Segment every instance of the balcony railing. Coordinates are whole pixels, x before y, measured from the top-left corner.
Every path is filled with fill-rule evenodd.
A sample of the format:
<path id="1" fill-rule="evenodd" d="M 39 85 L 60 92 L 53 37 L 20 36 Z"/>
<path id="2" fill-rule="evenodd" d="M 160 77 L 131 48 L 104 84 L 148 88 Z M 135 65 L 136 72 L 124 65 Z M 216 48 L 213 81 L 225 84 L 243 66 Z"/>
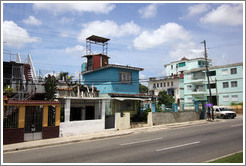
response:
<path id="1" fill-rule="evenodd" d="M 200 89 L 192 89 L 192 92 L 206 92 L 206 89 L 204 88 Z"/>

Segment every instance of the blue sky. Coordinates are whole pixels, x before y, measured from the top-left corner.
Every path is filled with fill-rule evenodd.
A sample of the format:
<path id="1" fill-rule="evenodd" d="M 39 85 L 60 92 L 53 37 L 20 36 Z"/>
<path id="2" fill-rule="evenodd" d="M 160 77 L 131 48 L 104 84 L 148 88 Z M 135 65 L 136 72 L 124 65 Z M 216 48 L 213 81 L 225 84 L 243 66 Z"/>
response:
<path id="1" fill-rule="evenodd" d="M 112 3 L 98 2 L 68 3 L 64 2 L 44 3 L 6 3 L 2 2 L 3 8 L 2 32 L 3 40 L 3 60 L 10 60 L 10 53 L 15 54 L 19 52 L 23 61 L 28 53 L 30 54 L 37 72 L 41 71 L 43 76 L 47 73 L 66 71 L 77 78 L 80 71 L 81 64 L 87 60 L 81 56 L 85 55 L 86 38 L 92 35 L 98 35 L 110 39 L 108 49 L 109 63 L 114 64 L 127 65 L 144 68 L 140 75 L 140 79 L 146 79 L 150 77 L 163 77 L 165 73 L 164 65 L 180 59 L 184 57 L 188 58 L 203 57 L 204 51 L 202 41 L 206 39 L 208 51 L 208 57 L 213 60 L 213 65 L 222 65 L 232 63 L 243 62 L 243 35 L 243 20 L 244 6 L 243 2 L 239 3 L 164 3 L 149 3 L 145 2 L 129 3 Z M 15 59 L 15 55 L 11 55 L 12 60 Z"/>

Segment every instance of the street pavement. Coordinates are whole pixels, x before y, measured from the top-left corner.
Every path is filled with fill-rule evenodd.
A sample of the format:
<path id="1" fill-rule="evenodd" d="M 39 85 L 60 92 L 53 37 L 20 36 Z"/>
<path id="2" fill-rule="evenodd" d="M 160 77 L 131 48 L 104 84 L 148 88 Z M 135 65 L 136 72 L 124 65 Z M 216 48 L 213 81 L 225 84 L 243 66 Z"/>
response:
<path id="1" fill-rule="evenodd" d="M 47 146 L 52 146 L 56 145 L 69 143 L 80 142 L 88 140 L 92 140 L 105 138 L 121 136 L 128 135 L 136 133 L 140 133 L 145 132 L 162 130 L 182 127 L 194 125 L 200 125 L 209 123 L 213 123 L 212 122 L 205 120 L 195 120 L 197 121 L 192 121 L 176 123 L 167 124 L 151 126 L 140 127 L 138 128 L 134 128 L 122 130 L 117 130 L 111 129 L 101 132 L 86 134 L 82 134 L 71 136 L 48 139 L 45 139 L 33 141 L 18 143 L 6 145 L 3 146 L 3 153 L 13 151 L 42 147 Z M 215 119 L 214 122 L 216 123 L 226 121 L 223 119 Z"/>
<path id="2" fill-rule="evenodd" d="M 117 131 L 109 131 L 101 133 L 95 133 L 83 139 L 72 139 L 76 142 L 65 142 L 59 145 L 47 146 L 16 151 L 11 151 L 3 153 L 3 162 L 6 163 L 202 163 L 223 156 L 243 150 L 243 117 L 238 117 L 235 119 L 219 119 L 214 122 L 209 122 L 204 120 L 164 125 L 160 125 L 151 127 L 136 128 L 127 130 Z M 111 135 L 107 133 L 116 133 Z"/>

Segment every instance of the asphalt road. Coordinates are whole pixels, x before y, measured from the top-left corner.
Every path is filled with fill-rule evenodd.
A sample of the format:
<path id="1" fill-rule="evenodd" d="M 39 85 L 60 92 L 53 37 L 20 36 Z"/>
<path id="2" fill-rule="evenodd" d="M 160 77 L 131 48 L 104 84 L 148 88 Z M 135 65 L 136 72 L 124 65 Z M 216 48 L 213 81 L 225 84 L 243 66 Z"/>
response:
<path id="1" fill-rule="evenodd" d="M 191 126 L 182 128 L 149 132 L 136 134 L 131 135 L 105 139 L 60 145 L 20 151 L 7 153 L 3 154 L 3 163 L 200 163 L 229 154 L 243 150 L 243 121 L 242 117 L 238 117 L 235 119 L 229 119 L 224 122 L 214 122 L 197 126 Z"/>

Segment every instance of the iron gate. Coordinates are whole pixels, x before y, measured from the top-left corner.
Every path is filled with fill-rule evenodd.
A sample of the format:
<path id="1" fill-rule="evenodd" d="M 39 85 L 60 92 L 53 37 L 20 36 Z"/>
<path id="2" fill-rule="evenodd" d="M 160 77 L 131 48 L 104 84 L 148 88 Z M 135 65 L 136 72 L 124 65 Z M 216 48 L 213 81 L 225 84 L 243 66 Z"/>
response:
<path id="1" fill-rule="evenodd" d="M 26 106 L 25 113 L 25 124 L 24 133 L 25 131 L 24 137 L 24 141 L 30 141 L 35 140 L 42 139 L 42 129 L 43 111 L 43 107 L 41 106 Z"/>

